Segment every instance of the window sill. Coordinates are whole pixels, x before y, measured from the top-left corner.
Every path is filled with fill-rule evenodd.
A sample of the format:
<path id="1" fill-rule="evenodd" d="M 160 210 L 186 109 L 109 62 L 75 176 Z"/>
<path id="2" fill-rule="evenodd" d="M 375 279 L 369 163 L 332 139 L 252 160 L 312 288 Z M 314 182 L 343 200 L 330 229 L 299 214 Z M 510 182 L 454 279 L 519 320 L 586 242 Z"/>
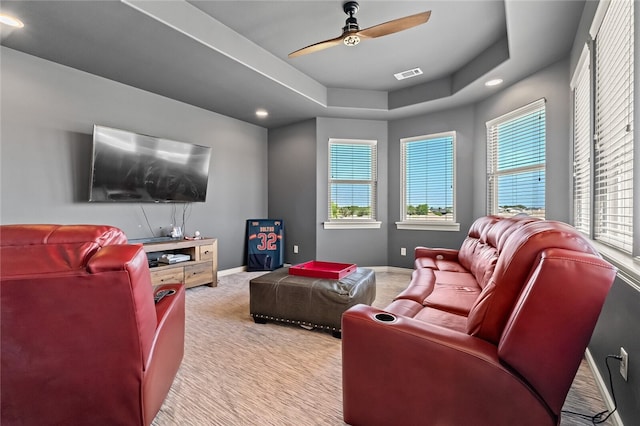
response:
<path id="1" fill-rule="evenodd" d="M 640 261 L 627 254 L 621 252 L 613 248 L 598 241 L 590 240 L 592 244 L 604 258 L 618 268 L 618 276 L 624 281 L 630 285 L 638 291 L 640 291 Z"/>
<path id="2" fill-rule="evenodd" d="M 401 222 L 395 222 L 397 229 L 402 230 L 414 230 L 437 231 L 460 231 L 460 223 L 449 222 L 445 223 L 441 222 L 429 222 L 407 221 Z"/>
<path id="3" fill-rule="evenodd" d="M 361 221 L 363 222 L 355 221 L 344 221 L 340 222 L 336 221 L 329 221 L 323 223 L 324 229 L 381 229 L 381 221 Z"/>

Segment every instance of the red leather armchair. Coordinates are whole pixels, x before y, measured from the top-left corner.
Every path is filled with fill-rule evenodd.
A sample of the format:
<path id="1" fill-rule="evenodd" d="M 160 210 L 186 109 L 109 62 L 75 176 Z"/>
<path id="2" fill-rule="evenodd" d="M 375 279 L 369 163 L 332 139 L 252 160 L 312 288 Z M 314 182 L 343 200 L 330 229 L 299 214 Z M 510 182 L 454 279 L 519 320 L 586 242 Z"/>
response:
<path id="1" fill-rule="evenodd" d="M 616 269 L 602 259 L 587 240 L 569 225 L 558 222 L 518 218 L 485 217 L 477 220 L 459 250 L 420 248 L 416 250 L 415 270 L 408 288 L 383 310 L 359 304 L 344 313 L 342 319 L 343 385 L 344 420 L 351 425 L 527 425 L 559 425 L 561 409 L 616 273 Z"/>
<path id="2" fill-rule="evenodd" d="M 0 227 L 0 312 L 1 384 L 0 424 L 5 425 L 41 425 L 45 424 L 86 425 L 149 425 L 161 407 L 181 363 L 184 349 L 185 304 L 183 284 L 163 285 L 177 292 L 155 304 L 146 255 L 140 245 L 128 245 L 126 237 L 119 229 L 107 226 L 79 225 L 6 225 Z"/>

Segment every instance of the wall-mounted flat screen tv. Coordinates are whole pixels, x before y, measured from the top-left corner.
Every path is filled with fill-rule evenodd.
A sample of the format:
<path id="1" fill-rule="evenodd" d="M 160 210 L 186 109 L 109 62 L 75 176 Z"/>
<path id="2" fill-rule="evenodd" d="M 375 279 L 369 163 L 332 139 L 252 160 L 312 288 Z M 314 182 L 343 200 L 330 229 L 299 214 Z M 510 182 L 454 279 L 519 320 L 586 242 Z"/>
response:
<path id="1" fill-rule="evenodd" d="M 93 132 L 93 151 L 89 201 L 102 202 L 204 202 L 206 198 L 211 151 L 209 147 L 174 141 L 107 127 L 95 125 Z"/>

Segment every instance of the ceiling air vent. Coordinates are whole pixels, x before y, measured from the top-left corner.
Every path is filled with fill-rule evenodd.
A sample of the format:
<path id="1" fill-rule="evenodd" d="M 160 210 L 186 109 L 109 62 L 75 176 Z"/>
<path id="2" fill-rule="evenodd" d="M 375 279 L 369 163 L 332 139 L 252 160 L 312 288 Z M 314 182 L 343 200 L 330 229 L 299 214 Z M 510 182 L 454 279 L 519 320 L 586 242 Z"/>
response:
<path id="1" fill-rule="evenodd" d="M 394 74 L 395 78 L 398 80 L 402 80 L 413 77 L 423 74 L 422 70 L 419 68 L 415 68 L 413 69 Z"/>

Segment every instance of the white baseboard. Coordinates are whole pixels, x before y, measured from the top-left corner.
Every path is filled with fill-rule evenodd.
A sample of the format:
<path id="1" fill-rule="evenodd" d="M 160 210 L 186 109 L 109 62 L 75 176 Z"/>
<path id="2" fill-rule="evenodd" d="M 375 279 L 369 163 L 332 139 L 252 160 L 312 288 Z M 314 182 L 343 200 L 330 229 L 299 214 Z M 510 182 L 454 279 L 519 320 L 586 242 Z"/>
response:
<path id="1" fill-rule="evenodd" d="M 376 272 L 388 272 L 404 274 L 411 275 L 413 271 L 413 269 L 397 267 L 389 266 L 363 266 L 366 268 L 373 269 L 375 273 Z"/>
<path id="2" fill-rule="evenodd" d="M 246 266 L 242 266 L 240 267 L 232 268 L 218 271 L 218 277 L 230 275 L 242 272 L 244 272 L 247 270 Z"/>
<path id="3" fill-rule="evenodd" d="M 595 362 L 595 361 L 588 348 L 585 353 L 585 357 L 590 368 L 592 372 L 601 395 L 604 402 L 606 406 L 609 411 L 614 409 L 614 402 L 611 397 L 605 383 Z M 610 418 L 616 426 L 624 426 L 622 421 L 617 411 L 615 411 Z"/>

